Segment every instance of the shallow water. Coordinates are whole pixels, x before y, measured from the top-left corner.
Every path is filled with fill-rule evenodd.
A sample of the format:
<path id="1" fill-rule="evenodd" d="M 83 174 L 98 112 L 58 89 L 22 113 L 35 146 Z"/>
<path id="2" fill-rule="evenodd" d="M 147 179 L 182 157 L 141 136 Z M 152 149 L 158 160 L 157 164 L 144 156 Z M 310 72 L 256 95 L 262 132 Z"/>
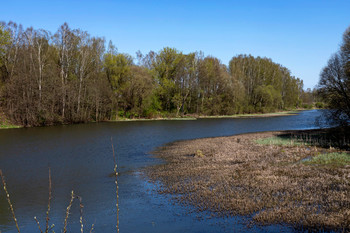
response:
<path id="1" fill-rule="evenodd" d="M 62 230 L 66 208 L 69 202 L 71 189 L 81 197 L 84 205 L 85 231 L 89 232 L 92 223 L 96 232 L 113 232 L 116 228 L 116 199 L 114 178 L 110 176 L 114 168 L 111 145 L 111 136 L 116 148 L 119 172 L 120 232 L 242 232 L 293 232 L 294 230 L 287 226 L 247 227 L 247 219 L 236 217 L 223 219 L 212 217 L 210 213 L 196 213 L 189 207 L 183 207 L 172 201 L 170 196 L 157 194 L 140 172 L 140 168 L 160 162 L 148 153 L 167 142 L 205 137 L 227 136 L 241 133 L 280 130 L 317 128 L 314 121 L 322 112 L 318 110 L 302 111 L 299 115 L 267 118 L 223 119 L 201 119 L 193 121 L 155 121 L 100 123 L 36 128 L 0 130 L 0 168 L 5 174 L 10 194 L 22 232 L 39 232 L 33 217 L 36 215 L 44 229 L 48 195 L 48 167 L 51 167 L 53 191 L 50 223 L 54 223 L 56 233 Z M 0 193 L 0 232 L 17 232 L 9 210 L 2 187 Z M 80 227 L 79 220 L 79 205 L 77 199 L 73 204 L 68 227 L 70 231 L 78 232 Z"/>

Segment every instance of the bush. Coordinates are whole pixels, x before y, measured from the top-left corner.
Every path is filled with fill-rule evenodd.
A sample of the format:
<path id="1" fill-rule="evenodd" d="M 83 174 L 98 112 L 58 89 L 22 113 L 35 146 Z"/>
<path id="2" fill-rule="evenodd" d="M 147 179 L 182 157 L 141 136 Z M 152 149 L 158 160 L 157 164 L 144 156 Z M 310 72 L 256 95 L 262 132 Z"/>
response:
<path id="1" fill-rule="evenodd" d="M 321 109 L 325 107 L 324 103 L 322 102 L 316 102 L 315 105 L 315 107 Z"/>
<path id="2" fill-rule="evenodd" d="M 307 109 L 312 109 L 312 105 L 310 104 L 306 104 L 305 102 L 302 106 L 302 108 Z"/>

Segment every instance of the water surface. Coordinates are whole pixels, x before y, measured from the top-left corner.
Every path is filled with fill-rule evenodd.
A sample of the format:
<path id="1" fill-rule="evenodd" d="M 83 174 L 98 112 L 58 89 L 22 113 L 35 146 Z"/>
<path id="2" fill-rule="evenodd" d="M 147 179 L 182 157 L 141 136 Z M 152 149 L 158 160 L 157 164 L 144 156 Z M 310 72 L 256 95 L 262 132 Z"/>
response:
<path id="1" fill-rule="evenodd" d="M 318 110 L 302 111 L 299 115 L 267 118 L 221 119 L 201 119 L 193 121 L 154 121 L 99 123 L 48 127 L 0 130 L 0 168 L 4 172 L 19 223 L 22 232 L 39 232 L 33 217 L 37 216 L 43 228 L 47 206 L 48 192 L 48 167 L 51 167 L 52 175 L 53 195 L 50 222 L 55 224 L 55 232 L 61 232 L 63 225 L 66 208 L 69 202 L 71 189 L 81 197 L 84 205 L 85 231 L 89 232 L 91 224 L 95 224 L 95 232 L 115 232 L 116 220 L 116 199 L 114 178 L 110 176 L 114 168 L 111 146 L 111 136 L 115 145 L 120 175 L 119 179 L 120 213 L 120 232 L 230 232 L 234 231 L 263 232 L 293 232 L 292 228 L 285 226 L 252 227 L 248 228 L 244 218 L 237 217 L 221 219 L 211 217 L 210 213 L 196 214 L 191 208 L 180 206 L 171 200 L 171 197 L 157 194 L 140 172 L 140 168 L 160 162 L 148 153 L 166 143 L 174 141 L 207 137 L 226 136 L 243 133 L 264 131 L 318 128 L 314 121 L 322 112 Z M 0 194 L 0 232 L 17 232 L 9 211 L 4 192 L 1 187 Z M 69 230 L 79 232 L 79 203 L 75 200 L 69 219 Z"/>

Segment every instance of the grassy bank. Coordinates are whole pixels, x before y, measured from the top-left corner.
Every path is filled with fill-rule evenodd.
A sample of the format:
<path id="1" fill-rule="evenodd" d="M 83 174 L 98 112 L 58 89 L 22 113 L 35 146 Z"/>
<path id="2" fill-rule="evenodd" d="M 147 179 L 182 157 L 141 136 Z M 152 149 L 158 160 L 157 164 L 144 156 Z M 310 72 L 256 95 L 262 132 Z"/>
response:
<path id="1" fill-rule="evenodd" d="M 173 197 L 182 204 L 192 206 L 199 211 L 210 211 L 219 216 L 228 216 L 237 215 L 250 216 L 252 221 L 258 224 L 289 224 L 299 229 L 324 230 L 350 230 L 350 156 L 348 152 L 333 148 L 320 147 L 306 143 L 288 136 L 298 134 L 298 132 L 267 132 L 226 137 L 201 139 L 187 141 L 176 142 L 159 149 L 155 154 L 165 160 L 164 164 L 153 166 L 145 169 L 145 173 L 151 181 L 160 182 L 159 192 L 165 194 L 178 194 Z"/>

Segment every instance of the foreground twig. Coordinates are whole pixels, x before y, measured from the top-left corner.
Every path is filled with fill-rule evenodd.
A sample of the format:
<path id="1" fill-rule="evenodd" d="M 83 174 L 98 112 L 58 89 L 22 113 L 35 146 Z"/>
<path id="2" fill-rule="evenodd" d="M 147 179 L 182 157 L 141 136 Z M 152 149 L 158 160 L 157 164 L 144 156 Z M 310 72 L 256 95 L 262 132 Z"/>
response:
<path id="1" fill-rule="evenodd" d="M 52 187 L 51 174 L 51 170 L 49 167 L 49 193 L 48 204 L 48 208 L 46 214 L 46 226 L 45 233 L 48 233 L 49 231 L 49 219 L 50 205 L 52 197 Z"/>
<path id="2" fill-rule="evenodd" d="M 94 229 L 94 224 L 92 224 L 90 231 L 90 233 L 92 233 Z M 0 233 L 1 233 L 1 232 L 0 231 Z"/>
<path id="3" fill-rule="evenodd" d="M 66 215 L 64 223 L 64 227 L 63 232 L 66 233 L 67 231 L 67 225 L 69 213 L 71 207 L 73 202 L 74 196 L 74 192 L 72 189 L 71 194 L 71 199 L 66 211 Z"/>
<path id="4" fill-rule="evenodd" d="M 34 220 L 36 221 L 39 231 L 42 233 L 42 232 L 39 221 L 37 219 L 35 215 Z"/>
<path id="5" fill-rule="evenodd" d="M 115 181 L 116 187 L 116 196 L 117 198 L 116 202 L 117 214 L 117 232 L 119 233 L 119 194 L 118 179 L 117 164 L 116 159 L 115 152 L 113 144 L 113 141 L 111 137 L 111 142 L 113 154 L 114 162 L 114 171 L 116 179 Z"/>
<path id="6" fill-rule="evenodd" d="M 83 233 L 83 209 L 84 205 L 82 203 L 82 198 L 80 196 L 76 196 L 79 200 L 80 214 L 80 219 L 81 233 Z"/>
<path id="7" fill-rule="evenodd" d="M 14 219 L 18 233 L 20 233 L 20 231 L 17 220 L 15 216 L 15 214 L 12 203 L 11 204 L 10 196 L 7 189 L 6 185 L 5 178 L 3 175 L 1 168 L 0 171 L 0 175 L 2 180 L 4 191 L 5 191 L 8 203 L 9 204 L 13 219 Z"/>

